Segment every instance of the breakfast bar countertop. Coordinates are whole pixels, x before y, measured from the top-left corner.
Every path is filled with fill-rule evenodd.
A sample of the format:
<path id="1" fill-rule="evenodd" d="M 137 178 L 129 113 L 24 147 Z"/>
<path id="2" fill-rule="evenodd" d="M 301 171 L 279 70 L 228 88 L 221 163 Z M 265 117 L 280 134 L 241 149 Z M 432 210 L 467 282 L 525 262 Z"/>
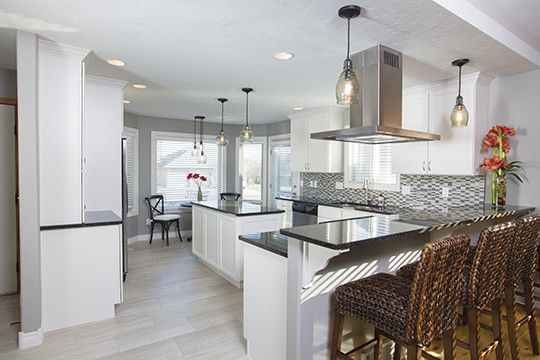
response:
<path id="1" fill-rule="evenodd" d="M 271 206 L 267 206 L 264 204 L 258 204 L 245 201 L 214 200 L 207 201 L 193 201 L 192 205 L 200 206 L 221 212 L 237 216 L 245 216 L 260 215 L 284 213 L 286 211 Z"/>

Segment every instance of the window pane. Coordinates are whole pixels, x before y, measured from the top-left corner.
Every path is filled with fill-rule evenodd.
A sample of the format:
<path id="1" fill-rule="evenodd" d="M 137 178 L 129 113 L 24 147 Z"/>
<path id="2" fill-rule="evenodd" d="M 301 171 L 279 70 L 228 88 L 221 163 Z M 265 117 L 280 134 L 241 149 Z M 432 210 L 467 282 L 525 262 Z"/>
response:
<path id="1" fill-rule="evenodd" d="M 348 144 L 349 148 L 349 157 L 348 182 L 361 183 L 366 179 L 378 184 L 396 184 L 398 176 L 392 173 L 392 148 L 391 144 L 380 144 L 376 145 L 358 144 Z"/>
<path id="2" fill-rule="evenodd" d="M 284 146 L 273 146 L 272 150 L 273 160 L 273 172 L 274 176 L 273 183 L 273 191 L 274 195 L 284 195 L 289 194 L 293 192 L 292 183 L 292 173 L 290 168 L 291 148 L 292 147 L 283 145 Z"/>
<path id="3" fill-rule="evenodd" d="M 204 152 L 207 157 L 207 164 L 199 164 L 196 158 L 191 156 L 191 151 L 193 147 L 193 143 L 190 138 L 172 137 L 157 137 L 155 147 L 156 151 L 155 168 L 154 175 L 155 193 L 164 195 L 167 206 L 178 206 L 179 202 L 197 199 L 198 186 L 191 180 L 187 180 L 188 173 L 197 173 L 209 179 L 202 184 L 203 200 L 216 200 L 220 191 L 221 177 L 219 164 L 221 151 L 215 143 L 209 142 L 204 144 Z"/>
<path id="4" fill-rule="evenodd" d="M 241 145 L 240 169 L 242 180 L 242 200 L 251 200 L 262 201 L 262 166 L 263 144 L 257 143 L 250 143 Z"/>

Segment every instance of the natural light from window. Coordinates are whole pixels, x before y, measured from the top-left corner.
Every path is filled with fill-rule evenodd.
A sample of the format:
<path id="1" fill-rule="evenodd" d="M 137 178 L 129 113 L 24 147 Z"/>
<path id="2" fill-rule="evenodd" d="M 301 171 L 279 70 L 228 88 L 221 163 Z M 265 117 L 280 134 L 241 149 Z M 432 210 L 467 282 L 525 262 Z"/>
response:
<path id="1" fill-rule="evenodd" d="M 398 175 L 392 173 L 392 144 L 386 144 L 371 145 L 365 144 L 346 144 L 346 154 L 348 161 L 348 166 L 345 167 L 345 181 L 347 187 L 363 187 L 364 179 L 368 179 L 374 189 L 385 190 L 399 190 L 399 179 Z"/>

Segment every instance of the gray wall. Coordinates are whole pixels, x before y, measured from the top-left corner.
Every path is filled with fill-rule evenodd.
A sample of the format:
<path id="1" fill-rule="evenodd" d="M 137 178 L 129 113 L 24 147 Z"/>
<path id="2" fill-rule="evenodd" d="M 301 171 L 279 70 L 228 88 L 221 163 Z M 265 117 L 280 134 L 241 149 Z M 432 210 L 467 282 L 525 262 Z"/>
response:
<path id="1" fill-rule="evenodd" d="M 509 155 L 510 161 L 517 160 L 525 162 L 525 167 L 528 180 L 523 184 L 516 184 L 509 181 L 508 194 L 508 204 L 540 206 L 540 187 L 538 183 L 540 179 L 540 148 L 539 144 L 540 134 L 540 70 L 536 70 L 519 74 L 498 78 L 493 81 L 490 88 L 490 112 L 489 117 L 493 124 L 502 124 L 516 127 L 517 135 L 510 140 L 512 149 Z M 488 201 L 490 196 L 488 192 Z"/>
<path id="2" fill-rule="evenodd" d="M 38 134 L 37 101 L 38 76 L 37 71 L 38 58 L 37 53 L 37 38 L 35 34 L 17 31 L 17 59 L 18 77 L 17 81 L 18 95 L 18 118 L 19 136 L 18 140 L 19 160 L 19 189 L 20 193 L 19 206 L 20 232 L 20 255 L 21 287 L 20 291 L 21 321 L 21 333 L 31 333 L 41 328 L 42 312 L 41 263 L 40 234 L 38 170 L 38 148 L 37 144 Z"/>
<path id="3" fill-rule="evenodd" d="M 0 97 L 7 98 L 17 98 L 17 82 L 16 71 L 0 68 Z"/>
<path id="4" fill-rule="evenodd" d="M 148 216 L 148 211 L 144 202 L 144 197 L 151 193 L 151 131 L 193 133 L 193 120 L 188 120 L 170 119 L 135 115 L 135 114 L 124 112 L 124 125 L 130 127 L 139 129 L 139 162 L 138 166 L 139 176 L 139 213 L 138 217 L 132 217 L 128 219 L 128 236 L 144 235 L 149 233 L 149 228 L 146 224 L 146 219 Z M 242 125 L 225 125 L 225 132 L 229 135 L 230 141 L 229 146 L 227 146 L 226 159 L 227 164 L 226 173 L 226 183 L 225 187 L 226 191 L 235 191 L 235 142 L 234 138 L 240 133 Z M 265 136 L 289 133 L 290 129 L 289 120 L 271 124 L 257 125 L 252 126 L 254 132 L 256 136 Z M 209 135 L 217 135 L 220 130 L 220 123 L 205 123 L 204 128 L 204 134 Z M 182 217 L 181 228 L 187 230 L 191 229 L 191 215 L 188 210 Z"/>

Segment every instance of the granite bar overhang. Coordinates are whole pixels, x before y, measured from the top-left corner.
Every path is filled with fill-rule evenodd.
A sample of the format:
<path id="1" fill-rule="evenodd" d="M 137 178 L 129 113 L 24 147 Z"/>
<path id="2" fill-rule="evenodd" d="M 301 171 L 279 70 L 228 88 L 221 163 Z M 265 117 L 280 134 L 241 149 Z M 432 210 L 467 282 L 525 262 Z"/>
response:
<path id="1" fill-rule="evenodd" d="M 475 207 L 451 208 L 443 212 L 406 209 L 399 209 L 399 219 L 391 219 L 387 217 L 374 216 L 348 220 L 340 220 L 318 224 L 283 229 L 279 230 L 282 235 L 335 250 L 344 250 L 359 246 L 367 245 L 377 241 L 409 235 L 424 233 L 442 229 L 475 223 L 508 216 L 523 216 L 534 211 L 535 207 L 508 206 L 501 208 L 494 208 L 490 205 Z"/>
<path id="2" fill-rule="evenodd" d="M 192 205 L 205 207 L 210 209 L 229 214 L 237 216 L 246 216 L 261 215 L 283 213 L 286 211 L 274 207 L 242 201 L 235 201 L 217 200 L 212 201 L 193 201 Z"/>
<path id="3" fill-rule="evenodd" d="M 239 238 L 242 241 L 271 252 L 284 257 L 287 257 L 288 252 L 287 249 L 287 236 L 282 235 L 276 231 L 271 232 L 261 233 L 246 234 L 240 235 Z"/>

